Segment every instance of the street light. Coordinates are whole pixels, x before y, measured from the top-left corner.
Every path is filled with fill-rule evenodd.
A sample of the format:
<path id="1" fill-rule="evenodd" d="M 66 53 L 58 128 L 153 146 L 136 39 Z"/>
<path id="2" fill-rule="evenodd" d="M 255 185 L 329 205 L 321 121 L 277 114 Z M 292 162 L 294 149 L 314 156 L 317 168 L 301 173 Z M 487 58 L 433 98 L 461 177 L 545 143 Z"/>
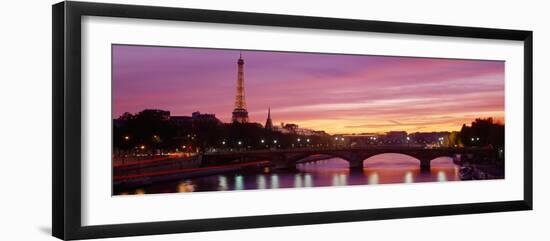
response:
<path id="1" fill-rule="evenodd" d="M 242 142 L 240 141 L 238 141 L 238 145 L 242 145 Z"/>
<path id="2" fill-rule="evenodd" d="M 297 141 L 300 142 L 302 140 L 299 138 L 297 138 Z"/>
<path id="3" fill-rule="evenodd" d="M 125 141 L 126 140 L 129 140 L 131 138 L 128 136 L 124 136 Z"/>
<path id="4" fill-rule="evenodd" d="M 276 144 L 277 144 L 277 140 L 272 141 Z"/>
<path id="5" fill-rule="evenodd" d="M 262 143 L 266 142 L 262 139 L 261 142 Z"/>

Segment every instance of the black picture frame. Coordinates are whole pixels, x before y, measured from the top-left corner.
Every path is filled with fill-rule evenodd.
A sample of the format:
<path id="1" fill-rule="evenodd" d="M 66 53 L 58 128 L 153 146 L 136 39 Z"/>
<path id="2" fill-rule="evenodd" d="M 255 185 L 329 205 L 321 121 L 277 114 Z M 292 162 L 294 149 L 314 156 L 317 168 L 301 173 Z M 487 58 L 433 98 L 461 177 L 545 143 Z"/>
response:
<path id="1" fill-rule="evenodd" d="M 53 156 L 52 235 L 61 239 L 80 239 L 206 231 L 330 223 L 419 217 L 480 213 L 525 210 L 532 210 L 532 72 L 533 35 L 531 31 L 451 26 L 421 24 L 298 16 L 176 8 L 80 2 L 61 2 L 52 6 L 53 41 L 52 46 L 53 78 Z M 370 32 L 441 36 L 524 41 L 524 170 L 524 192 L 522 200 L 413 207 L 360 210 L 349 210 L 325 212 L 238 217 L 156 222 L 140 222 L 125 224 L 90 226 L 82 226 L 81 221 L 81 107 L 81 20 L 82 16 L 94 16 L 220 23 L 336 30 L 363 31 Z"/>

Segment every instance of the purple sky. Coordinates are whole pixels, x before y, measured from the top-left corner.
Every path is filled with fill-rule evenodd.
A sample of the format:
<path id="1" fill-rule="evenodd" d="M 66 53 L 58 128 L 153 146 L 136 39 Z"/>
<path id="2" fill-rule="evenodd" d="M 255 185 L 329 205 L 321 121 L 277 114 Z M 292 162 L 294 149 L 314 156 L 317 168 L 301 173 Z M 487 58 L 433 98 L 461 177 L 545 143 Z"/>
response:
<path id="1" fill-rule="evenodd" d="M 265 123 L 268 107 L 271 107 L 273 123 L 295 123 L 300 126 L 335 133 L 385 132 L 391 130 L 420 131 L 459 130 L 462 123 L 469 123 L 476 117 L 492 117 L 504 122 L 504 61 L 458 60 L 444 59 L 318 54 L 254 51 L 243 51 L 246 101 L 251 121 Z M 229 122 L 233 108 L 236 88 L 238 50 L 226 50 L 115 45 L 113 49 L 113 118 L 125 112 L 135 113 L 148 108 L 169 110 L 174 115 L 189 115 L 193 112 L 213 113 L 224 122 Z"/>

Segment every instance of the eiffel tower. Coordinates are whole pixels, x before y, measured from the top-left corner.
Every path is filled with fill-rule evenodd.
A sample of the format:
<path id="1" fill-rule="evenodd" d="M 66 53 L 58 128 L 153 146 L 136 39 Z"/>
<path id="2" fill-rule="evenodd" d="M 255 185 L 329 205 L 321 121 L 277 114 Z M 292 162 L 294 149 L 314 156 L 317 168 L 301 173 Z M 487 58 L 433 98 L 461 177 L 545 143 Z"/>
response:
<path id="1" fill-rule="evenodd" d="M 242 53 L 241 53 L 238 60 L 238 69 L 237 84 L 237 88 L 235 100 L 235 108 L 232 113 L 232 122 L 245 123 L 249 122 L 248 113 L 246 107 L 244 88 L 244 61 L 242 57 Z"/>

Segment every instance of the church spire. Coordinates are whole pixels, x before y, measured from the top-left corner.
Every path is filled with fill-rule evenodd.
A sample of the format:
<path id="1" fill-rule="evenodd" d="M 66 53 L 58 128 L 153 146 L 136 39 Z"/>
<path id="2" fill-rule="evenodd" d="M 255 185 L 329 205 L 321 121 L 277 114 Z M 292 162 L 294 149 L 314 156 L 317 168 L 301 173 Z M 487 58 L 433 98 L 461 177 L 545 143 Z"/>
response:
<path id="1" fill-rule="evenodd" d="M 268 114 L 265 126 L 265 129 L 270 130 L 274 129 L 273 128 L 272 121 L 270 114 L 270 107 L 268 107 Z"/>

